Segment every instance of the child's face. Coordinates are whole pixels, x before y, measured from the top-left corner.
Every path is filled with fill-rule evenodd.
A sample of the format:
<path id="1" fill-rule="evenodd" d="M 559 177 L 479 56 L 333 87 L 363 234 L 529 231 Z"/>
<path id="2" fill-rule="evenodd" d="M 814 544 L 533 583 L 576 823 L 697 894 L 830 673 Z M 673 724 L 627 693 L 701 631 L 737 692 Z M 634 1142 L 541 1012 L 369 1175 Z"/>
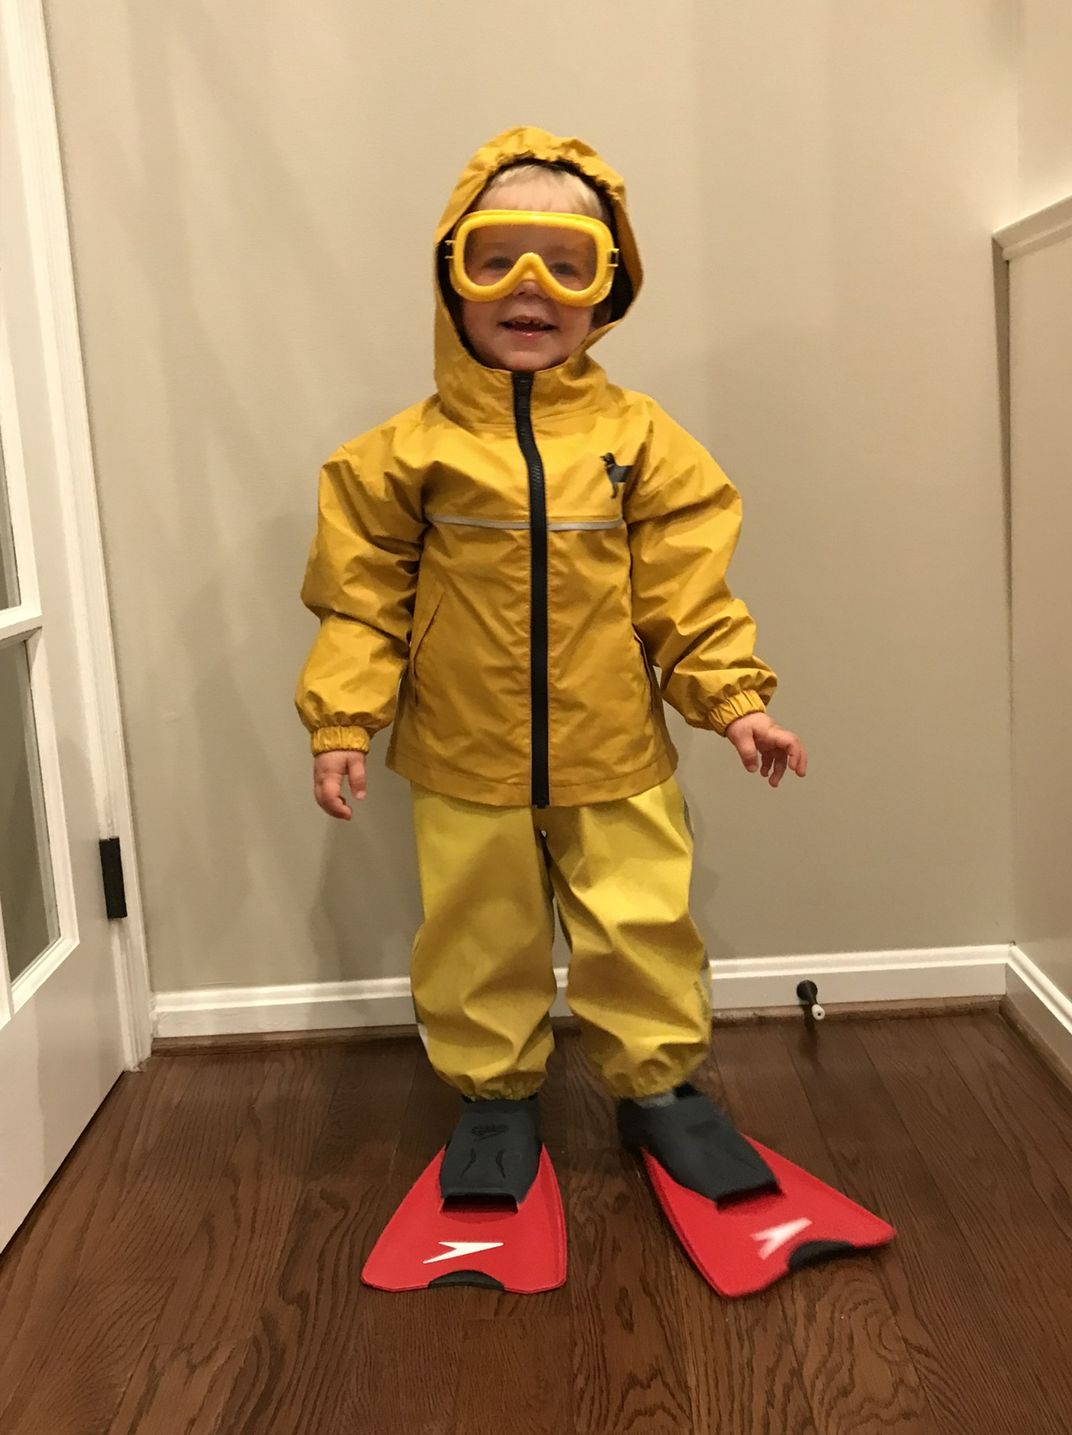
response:
<path id="1" fill-rule="evenodd" d="M 488 367 L 528 373 L 555 366 L 565 361 L 592 332 L 594 309 L 565 305 L 553 300 L 531 276 L 524 276 L 513 292 L 494 302 L 461 301 L 461 322 L 466 338 L 479 360 Z M 564 212 L 577 212 L 562 203 L 549 204 L 546 186 L 518 184 L 510 187 L 508 196 L 496 197 L 494 208 Z"/>

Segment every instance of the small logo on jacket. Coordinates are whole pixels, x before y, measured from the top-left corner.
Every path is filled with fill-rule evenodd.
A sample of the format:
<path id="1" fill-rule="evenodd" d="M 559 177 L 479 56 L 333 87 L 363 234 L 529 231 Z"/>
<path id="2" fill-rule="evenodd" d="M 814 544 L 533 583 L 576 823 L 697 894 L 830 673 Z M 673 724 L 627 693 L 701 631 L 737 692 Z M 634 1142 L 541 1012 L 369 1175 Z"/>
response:
<path id="1" fill-rule="evenodd" d="M 615 457 L 611 452 L 603 455 L 601 460 L 604 466 L 614 494 L 617 498 L 631 472 L 631 466 L 617 464 Z"/>

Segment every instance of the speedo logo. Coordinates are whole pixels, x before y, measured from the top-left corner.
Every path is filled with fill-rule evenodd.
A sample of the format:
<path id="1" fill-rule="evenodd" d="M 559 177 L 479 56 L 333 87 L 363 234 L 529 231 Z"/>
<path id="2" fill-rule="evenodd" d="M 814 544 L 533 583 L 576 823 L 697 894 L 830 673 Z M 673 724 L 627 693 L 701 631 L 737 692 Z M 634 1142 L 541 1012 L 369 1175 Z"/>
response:
<path id="1" fill-rule="evenodd" d="M 474 1242 L 440 1241 L 438 1245 L 449 1248 L 441 1254 L 431 1257 L 421 1263 L 426 1265 L 451 1260 L 502 1247 L 503 1241 Z"/>
<path id="2" fill-rule="evenodd" d="M 813 1224 L 809 1218 L 803 1217 L 753 1233 L 751 1238 L 759 1244 L 758 1257 L 763 1260 L 767 1260 L 791 1240 Z"/>

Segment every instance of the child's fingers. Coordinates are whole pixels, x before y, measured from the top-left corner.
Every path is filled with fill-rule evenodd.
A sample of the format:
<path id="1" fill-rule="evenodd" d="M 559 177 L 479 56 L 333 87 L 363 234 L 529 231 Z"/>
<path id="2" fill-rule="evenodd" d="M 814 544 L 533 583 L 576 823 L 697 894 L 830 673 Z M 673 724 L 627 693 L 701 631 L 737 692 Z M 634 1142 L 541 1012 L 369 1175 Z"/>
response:
<path id="1" fill-rule="evenodd" d="M 319 806 L 330 816 L 344 820 L 351 818 L 351 810 L 341 795 L 342 772 L 329 772 L 316 780 L 314 787 L 315 798 Z"/>
<path id="2" fill-rule="evenodd" d="M 785 773 L 789 760 L 787 752 L 779 750 L 774 760 L 772 769 L 769 781 L 772 788 L 777 788 L 781 780 Z"/>
<path id="3" fill-rule="evenodd" d="M 807 770 L 807 755 L 804 745 L 796 734 L 786 730 L 780 729 L 770 735 L 770 739 L 781 751 L 783 774 L 786 767 L 802 778 Z"/>
<path id="4" fill-rule="evenodd" d="M 749 772 L 757 771 L 759 764 L 758 751 L 754 740 L 750 733 L 737 738 L 735 743 L 742 763 Z"/>
<path id="5" fill-rule="evenodd" d="M 367 786 L 366 765 L 364 755 L 356 752 L 348 761 L 348 772 L 350 789 L 355 799 L 362 802 L 367 794 Z"/>

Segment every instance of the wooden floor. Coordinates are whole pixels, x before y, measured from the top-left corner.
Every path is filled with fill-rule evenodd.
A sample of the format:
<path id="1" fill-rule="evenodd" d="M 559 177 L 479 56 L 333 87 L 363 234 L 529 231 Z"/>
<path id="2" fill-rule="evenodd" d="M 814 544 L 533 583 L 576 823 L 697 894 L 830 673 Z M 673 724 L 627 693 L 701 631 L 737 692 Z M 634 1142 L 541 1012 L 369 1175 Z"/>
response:
<path id="1" fill-rule="evenodd" d="M 570 1033 L 563 1036 L 543 1102 L 545 1135 L 562 1183 L 570 1241 L 570 1276 L 563 1290 L 534 1298 L 457 1287 L 394 1297 L 360 1287 L 357 1273 L 385 1218 L 453 1125 L 455 1097 L 431 1075 L 415 1040 L 271 1052 L 155 1057 L 144 1073 L 124 1077 L 0 1263 L 0 1429 L 7 1435 L 421 1435 L 683 1435 L 878 1435 L 1064 1435 L 1072 1426 L 1072 1098 L 996 1015 L 855 1022 L 720 1028 L 701 1084 L 728 1104 L 744 1129 L 894 1221 L 901 1238 L 885 1252 L 803 1271 L 759 1298 L 724 1303 L 701 1282 L 666 1231 L 639 1170 L 617 1149 L 612 1115 Z"/>

